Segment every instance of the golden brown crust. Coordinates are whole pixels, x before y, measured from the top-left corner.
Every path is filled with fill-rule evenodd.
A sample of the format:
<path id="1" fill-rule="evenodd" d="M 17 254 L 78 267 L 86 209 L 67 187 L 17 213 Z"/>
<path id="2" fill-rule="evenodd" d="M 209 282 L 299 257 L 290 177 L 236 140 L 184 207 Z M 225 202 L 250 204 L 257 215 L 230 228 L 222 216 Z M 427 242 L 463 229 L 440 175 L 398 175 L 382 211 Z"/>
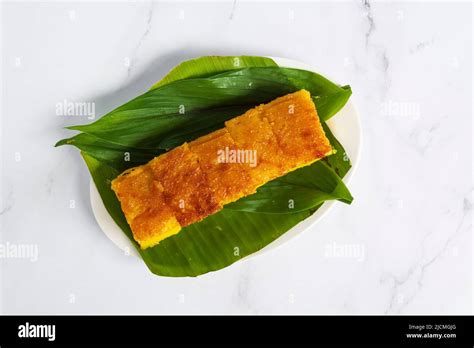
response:
<path id="1" fill-rule="evenodd" d="M 201 169 L 205 172 L 210 186 L 213 192 L 217 202 L 221 205 L 225 205 L 251 193 L 256 192 L 249 185 L 250 178 L 242 163 L 235 161 L 229 160 L 228 156 L 239 149 L 225 128 L 200 138 L 190 143 L 189 146 L 190 150 L 197 155 Z"/>
<path id="2" fill-rule="evenodd" d="M 115 192 L 121 204 L 122 209 L 133 232 L 135 239 L 139 241 L 144 241 L 153 238 L 161 234 L 165 234 L 171 229 L 179 231 L 180 227 L 172 211 L 165 202 L 164 197 L 162 193 L 163 189 L 160 183 L 154 180 L 152 170 L 146 166 L 141 166 L 132 169 L 125 172 L 112 182 L 112 188 Z"/>
<path id="3" fill-rule="evenodd" d="M 209 185 L 206 175 L 201 169 L 195 154 L 189 150 L 188 144 L 186 143 L 152 160 L 149 164 L 154 176 L 163 185 L 163 195 L 167 203 L 174 213 L 181 226 L 186 226 L 218 211 L 221 207 L 217 202 Z"/>
<path id="4" fill-rule="evenodd" d="M 156 235 L 162 233 L 166 234 L 169 229 L 174 229 L 177 233 L 181 227 L 174 215 L 172 210 L 168 206 L 163 195 L 163 188 L 159 182 L 153 181 L 149 199 L 142 201 L 147 208 L 142 213 L 135 217 L 130 225 L 132 230 L 135 233 L 138 240 L 144 240 L 156 238 Z"/>
<path id="5" fill-rule="evenodd" d="M 258 106 L 242 115 L 226 122 L 226 127 L 235 143 L 237 144 L 238 148 L 247 151 L 254 151 L 257 160 L 255 166 L 251 167 L 249 163 L 246 163 L 246 167 L 252 180 L 250 184 L 256 187 L 260 186 L 267 182 L 284 174 L 284 170 L 281 161 L 282 153 L 275 138 L 270 125 L 267 120 L 260 118 L 264 106 Z"/>
<path id="6" fill-rule="evenodd" d="M 285 158 L 285 162 L 289 167 L 285 169 L 301 166 L 302 163 L 309 163 L 325 156 L 332 150 L 332 148 L 323 130 L 315 107 L 311 99 L 309 92 L 303 90 L 280 98 L 266 105 L 263 112 L 264 118 L 268 119 L 276 138 Z"/>
<path id="7" fill-rule="evenodd" d="M 129 223 L 137 216 L 141 214 L 151 202 L 151 195 L 152 175 L 150 170 L 145 166 L 140 166 L 128 170 L 123 173 L 112 182 L 112 187 L 121 203 L 122 209 Z"/>

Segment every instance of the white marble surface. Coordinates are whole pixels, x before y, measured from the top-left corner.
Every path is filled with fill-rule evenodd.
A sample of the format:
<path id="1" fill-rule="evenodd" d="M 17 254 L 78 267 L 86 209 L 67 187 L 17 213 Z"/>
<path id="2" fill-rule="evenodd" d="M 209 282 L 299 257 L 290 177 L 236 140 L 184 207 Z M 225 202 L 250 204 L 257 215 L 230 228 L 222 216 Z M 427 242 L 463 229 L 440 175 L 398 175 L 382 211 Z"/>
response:
<path id="1" fill-rule="evenodd" d="M 154 2 L 4 3 L 2 7 L 2 92 L 1 245 L 36 244 L 38 260 L 1 258 L 1 308 L 2 313 L 273 313 L 472 313 L 472 7 L 471 3 L 431 2 L 418 3 L 398 2 L 276 2 L 229 2 Z M 356 201 L 350 206 L 339 204 L 316 226 L 277 250 L 196 279 L 174 279 L 152 276 L 140 260 L 123 255 L 100 231 L 91 213 L 88 190 L 89 174 L 75 148 L 52 148 L 57 139 L 73 134 L 62 129 L 65 125 L 88 122 L 86 118 L 56 116 L 55 105 L 63 100 L 94 102 L 98 116 L 147 89 L 174 65 L 187 58 L 212 54 L 232 55 L 249 54 L 286 57 L 307 62 L 340 83 L 351 84 L 362 121 L 364 139 L 362 159 L 350 186 Z M 349 254 L 350 246 L 360 254 Z"/>

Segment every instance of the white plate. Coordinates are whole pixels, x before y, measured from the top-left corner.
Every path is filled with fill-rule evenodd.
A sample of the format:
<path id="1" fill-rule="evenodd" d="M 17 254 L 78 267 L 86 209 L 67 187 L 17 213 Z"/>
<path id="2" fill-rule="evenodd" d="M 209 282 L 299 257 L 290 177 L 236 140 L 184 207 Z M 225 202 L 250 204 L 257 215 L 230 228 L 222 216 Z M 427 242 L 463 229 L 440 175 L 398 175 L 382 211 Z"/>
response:
<path id="1" fill-rule="evenodd" d="M 352 167 L 343 180 L 347 185 L 355 171 L 359 160 L 362 144 L 362 136 L 359 115 L 351 98 L 344 107 L 334 116 L 327 123 L 331 130 L 344 147 L 352 163 Z M 92 208 L 96 219 L 101 229 L 114 244 L 125 252 L 138 257 L 138 253 L 132 243 L 126 236 L 108 213 L 92 180 L 90 186 L 90 196 Z M 277 248 L 298 235 L 318 222 L 336 204 L 341 204 L 334 201 L 328 201 L 323 204 L 313 215 L 301 222 L 274 241 L 259 251 L 248 256 L 243 259 L 249 258 L 270 250 Z M 318 72 L 318 70 L 304 63 L 288 59 L 275 57 L 270 57 L 281 67 L 295 68 Z"/>

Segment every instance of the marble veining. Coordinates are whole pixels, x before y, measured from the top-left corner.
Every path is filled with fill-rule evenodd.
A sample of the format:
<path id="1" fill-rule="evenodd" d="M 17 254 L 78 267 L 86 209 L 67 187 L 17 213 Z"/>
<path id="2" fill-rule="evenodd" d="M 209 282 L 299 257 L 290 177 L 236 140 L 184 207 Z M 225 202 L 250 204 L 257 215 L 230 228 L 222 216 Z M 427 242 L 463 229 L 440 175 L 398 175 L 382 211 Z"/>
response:
<path id="1" fill-rule="evenodd" d="M 154 2 L 150 2 L 149 5 L 149 9 L 148 9 L 146 18 L 145 27 L 132 53 L 132 57 L 128 63 L 127 72 L 127 79 L 129 78 L 132 72 L 132 67 L 133 67 L 141 46 L 149 34 L 151 29 L 154 8 L 155 4 Z"/>

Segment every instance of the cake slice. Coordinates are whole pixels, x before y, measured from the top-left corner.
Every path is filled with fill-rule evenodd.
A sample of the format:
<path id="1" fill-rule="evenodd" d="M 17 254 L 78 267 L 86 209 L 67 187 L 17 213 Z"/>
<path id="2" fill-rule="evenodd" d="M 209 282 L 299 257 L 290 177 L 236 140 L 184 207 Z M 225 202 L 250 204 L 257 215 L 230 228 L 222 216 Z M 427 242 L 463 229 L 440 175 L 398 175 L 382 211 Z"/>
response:
<path id="1" fill-rule="evenodd" d="M 112 188 L 116 193 L 121 205 L 122 210 L 133 233 L 135 240 L 139 241 L 142 248 L 146 248 L 157 244 L 159 241 L 179 232 L 181 227 L 174 215 L 172 211 L 164 200 L 163 192 L 163 188 L 159 182 L 154 180 L 151 170 L 148 166 L 141 166 L 128 170 L 122 174 L 112 182 Z"/>
<path id="2" fill-rule="evenodd" d="M 162 155 L 155 158 L 149 162 L 148 166 L 151 170 L 156 180 L 162 185 L 164 199 L 173 212 L 181 226 L 186 226 L 190 224 L 201 220 L 205 217 L 214 213 L 223 207 L 218 204 L 214 194 L 209 185 L 206 174 L 202 171 L 196 155 L 190 151 L 187 143 L 186 143 Z"/>
<path id="3" fill-rule="evenodd" d="M 254 189 L 284 174 L 284 166 L 282 162 L 283 154 L 272 131 L 272 128 L 268 121 L 261 116 L 265 106 L 262 105 L 248 111 L 244 114 L 226 122 L 225 126 L 233 140 L 237 145 L 239 149 L 253 155 L 257 159 L 252 163 L 245 163 L 251 179 L 249 183 Z"/>
<path id="4" fill-rule="evenodd" d="M 242 163 L 239 153 L 239 149 L 226 129 L 224 128 L 189 143 L 189 149 L 197 155 L 201 169 L 206 174 L 209 185 L 215 196 L 216 200 L 220 205 L 224 205 L 234 201 L 244 196 L 251 194 L 255 192 L 254 188 L 249 184 L 250 178 L 246 165 Z"/>
<path id="5" fill-rule="evenodd" d="M 275 136 L 282 153 L 284 168 L 285 171 L 290 171 L 310 164 L 317 160 L 330 154 L 333 152 L 332 147 L 323 130 L 314 104 L 308 91 L 304 90 L 303 90 L 281 97 L 265 105 L 262 109 L 261 116 L 268 121 Z"/>

